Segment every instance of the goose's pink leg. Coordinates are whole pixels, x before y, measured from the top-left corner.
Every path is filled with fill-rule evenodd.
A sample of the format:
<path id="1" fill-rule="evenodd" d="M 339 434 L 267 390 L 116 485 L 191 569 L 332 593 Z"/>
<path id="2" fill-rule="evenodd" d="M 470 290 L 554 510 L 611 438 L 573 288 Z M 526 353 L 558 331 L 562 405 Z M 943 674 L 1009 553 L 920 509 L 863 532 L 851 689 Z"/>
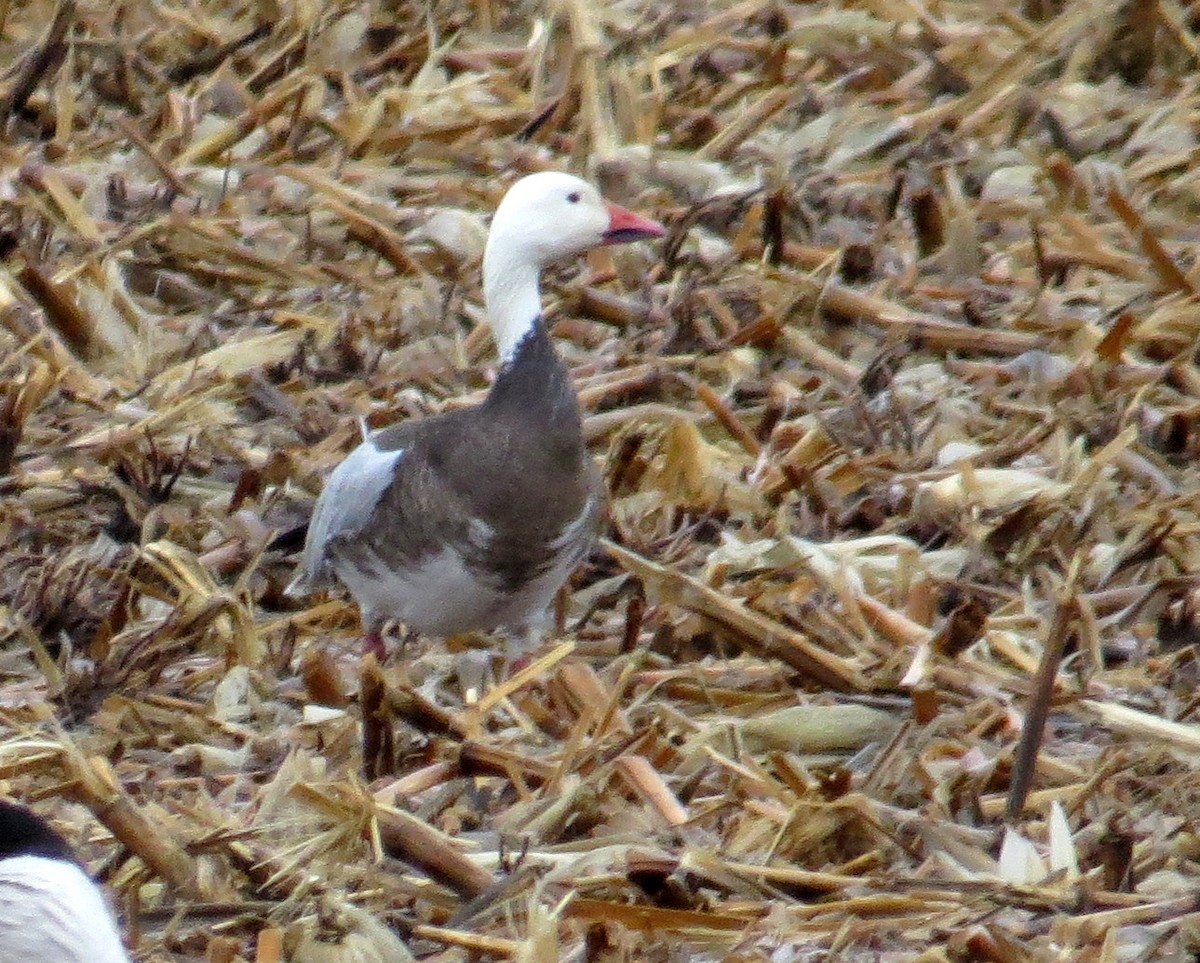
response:
<path id="1" fill-rule="evenodd" d="M 382 665 L 386 658 L 386 648 L 381 629 L 372 629 L 365 634 L 363 640 L 363 655 L 375 655 L 378 662 Z"/>

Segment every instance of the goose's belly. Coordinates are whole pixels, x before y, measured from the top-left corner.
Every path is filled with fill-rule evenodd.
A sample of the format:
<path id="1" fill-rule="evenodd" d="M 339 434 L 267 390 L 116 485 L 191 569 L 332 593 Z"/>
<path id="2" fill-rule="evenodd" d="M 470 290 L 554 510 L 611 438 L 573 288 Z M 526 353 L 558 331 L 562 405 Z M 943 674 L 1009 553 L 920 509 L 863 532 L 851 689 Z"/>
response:
<path id="1" fill-rule="evenodd" d="M 396 571 L 374 556 L 334 560 L 335 573 L 354 596 L 362 610 L 367 628 L 392 619 L 419 633 L 444 637 L 472 631 L 519 627 L 540 617 L 581 558 L 581 551 L 561 551 L 544 571 L 511 591 L 500 590 L 485 574 L 466 566 L 461 555 L 450 547 L 418 566 Z"/>

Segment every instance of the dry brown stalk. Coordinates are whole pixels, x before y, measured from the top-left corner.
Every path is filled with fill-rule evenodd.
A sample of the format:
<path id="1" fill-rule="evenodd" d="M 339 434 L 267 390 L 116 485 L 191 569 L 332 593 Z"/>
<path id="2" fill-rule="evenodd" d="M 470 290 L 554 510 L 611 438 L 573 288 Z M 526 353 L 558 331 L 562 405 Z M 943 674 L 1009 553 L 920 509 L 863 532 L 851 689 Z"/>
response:
<path id="1" fill-rule="evenodd" d="M 631 734 L 634 730 L 618 703 L 615 691 L 609 689 L 591 667 L 581 662 L 568 662 L 562 666 L 557 676 L 572 706 L 581 715 L 588 710 L 610 710 L 603 713 L 606 718 L 599 718 L 606 728 L 598 730 L 598 735 L 603 734 L 610 727 L 623 735 Z"/>
<path id="2" fill-rule="evenodd" d="M 526 685 L 548 673 L 551 668 L 571 654 L 575 650 L 576 644 L 570 640 L 559 645 L 549 652 L 539 657 L 504 681 L 489 689 L 468 711 L 470 720 L 467 725 L 472 727 L 488 714 L 495 706 Z"/>
<path id="3" fill-rule="evenodd" d="M 650 306 L 640 301 L 589 285 L 585 285 L 567 292 L 566 300 L 572 311 L 599 320 L 626 328 L 646 319 L 650 311 Z"/>
<path id="4" fill-rule="evenodd" d="M 91 320 L 78 309 L 74 299 L 64 286 L 47 277 L 41 269 L 31 264 L 25 266 L 18 275 L 22 283 L 30 294 L 42 307 L 49 322 L 66 343 L 80 357 L 86 356 L 92 344 L 93 326 Z"/>
<path id="5" fill-rule="evenodd" d="M 669 826 L 677 826 L 686 823 L 690 818 L 686 808 L 682 805 L 666 784 L 661 776 L 644 756 L 627 754 L 620 757 L 617 761 L 618 768 L 637 792 L 646 798 Z"/>
<path id="6" fill-rule="evenodd" d="M 1045 341 L 1041 336 L 1015 331 L 979 330 L 912 311 L 896 303 L 851 289 L 836 283 L 798 275 L 796 281 L 811 291 L 824 309 L 843 317 L 858 320 L 913 339 L 930 348 L 988 354 L 1010 355 L 1045 347 Z"/>
<path id="7" fill-rule="evenodd" d="M 753 912 L 742 915 L 727 913 L 713 913 L 633 905 L 582 898 L 571 901 L 564 909 L 564 915 L 573 919 L 616 922 L 628 928 L 645 932 L 680 930 L 724 930 L 743 931 L 752 923 L 757 914 Z"/>
<path id="8" fill-rule="evenodd" d="M 685 375 L 675 375 L 694 392 L 697 397 L 718 421 L 751 457 L 757 458 L 761 451 L 761 446 L 751 433 L 723 399 L 709 386 Z"/>
<path id="9" fill-rule="evenodd" d="M 458 754 L 457 761 L 459 769 L 465 774 L 471 775 L 484 774 L 505 777 L 518 784 L 524 783 L 535 785 L 543 783 L 552 777 L 556 767 L 550 763 L 500 748 L 464 741 Z"/>
<path id="10" fill-rule="evenodd" d="M 603 546 L 629 571 L 641 580 L 664 600 L 696 612 L 729 631 L 731 641 L 753 652 L 780 659 L 798 671 L 842 691 L 863 691 L 869 686 L 858 669 L 846 660 L 813 644 L 802 635 L 720 594 L 696 579 L 663 566 L 606 540 Z"/>
<path id="11" fill-rule="evenodd" d="M 1161 244 L 1150 227 L 1129 201 L 1116 186 L 1110 186 L 1107 195 L 1108 204 L 1137 239 L 1141 247 L 1164 286 L 1190 296 L 1195 296 L 1197 292 L 1191 281 Z"/>
<path id="12" fill-rule="evenodd" d="M 404 720 L 420 731 L 463 738 L 469 733 L 469 724 L 455 714 L 433 703 L 418 691 L 406 684 L 398 684 L 385 679 L 386 697 L 389 709 L 396 717 Z"/>
<path id="13" fill-rule="evenodd" d="M 913 647 L 929 643 L 934 633 L 927 627 L 910 619 L 906 615 L 887 606 L 870 596 L 862 595 L 857 598 L 857 602 L 871 626 L 873 630 L 899 647 Z"/>
<path id="14" fill-rule="evenodd" d="M 374 814 L 381 842 L 385 852 L 394 857 L 419 868 L 468 899 L 476 897 L 494 885 L 496 881 L 490 873 L 463 854 L 452 839 L 414 816 L 393 807 L 377 806 Z"/>
<path id="15" fill-rule="evenodd" d="M 178 841 L 172 838 L 169 828 L 153 822 L 121 786 L 107 760 L 97 757 L 87 758 L 71 747 L 61 756 L 65 775 L 71 783 L 71 791 L 124 846 L 143 860 L 149 869 L 168 883 L 179 896 L 191 899 L 204 898 L 200 875 L 193 859 Z"/>
<path id="16" fill-rule="evenodd" d="M 483 934 L 421 924 L 412 928 L 411 936 L 454 946 L 460 946 L 470 950 L 495 956 L 510 958 L 517 956 L 522 946 L 520 941 Z"/>
<path id="17" fill-rule="evenodd" d="M 735 122 L 724 129 L 700 149 L 698 156 L 711 159 L 726 159 L 749 137 L 775 114 L 786 106 L 791 98 L 791 92 L 787 90 L 772 90 L 753 101 L 748 107 L 739 113 Z"/>
<path id="18" fill-rule="evenodd" d="M 64 59 L 66 52 L 65 37 L 76 15 L 76 0 L 59 0 L 49 24 L 40 40 L 16 63 L 8 70 L 0 84 L 0 126 L 6 124 L 11 116 L 24 108 L 39 84 L 52 77 Z"/>
<path id="19" fill-rule="evenodd" d="M 1013 771 L 1006 808 L 1006 817 L 1011 820 L 1016 819 L 1023 809 L 1033 780 L 1037 758 L 1062 658 L 1078 615 L 1077 604 L 1072 596 L 1064 592 L 1058 603 L 1043 646 L 1042 655 L 1027 709 L 1020 742 L 1014 757 Z"/>

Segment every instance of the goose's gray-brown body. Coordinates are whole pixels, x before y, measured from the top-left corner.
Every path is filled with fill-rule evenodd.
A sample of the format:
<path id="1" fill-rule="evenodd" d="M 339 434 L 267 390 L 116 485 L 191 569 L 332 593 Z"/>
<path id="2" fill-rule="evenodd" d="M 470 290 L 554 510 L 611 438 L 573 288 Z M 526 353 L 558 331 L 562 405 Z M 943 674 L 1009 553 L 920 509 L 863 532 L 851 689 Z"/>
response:
<path id="1" fill-rule="evenodd" d="M 486 400 L 477 406 L 383 429 L 370 435 L 331 475 L 314 512 L 296 588 L 316 588 L 336 577 L 352 591 L 362 609 L 364 625 L 372 631 L 391 618 L 416 631 L 445 636 L 478 629 L 519 628 L 538 617 L 591 546 L 602 507 L 602 486 L 583 440 L 579 409 L 569 376 L 539 319 L 501 370 Z"/>

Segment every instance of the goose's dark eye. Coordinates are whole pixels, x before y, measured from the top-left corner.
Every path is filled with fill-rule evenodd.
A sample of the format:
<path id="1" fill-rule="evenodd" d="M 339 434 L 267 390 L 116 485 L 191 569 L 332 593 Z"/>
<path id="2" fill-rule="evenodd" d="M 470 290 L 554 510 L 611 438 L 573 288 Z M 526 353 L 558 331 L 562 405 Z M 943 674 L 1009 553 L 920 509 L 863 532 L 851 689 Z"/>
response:
<path id="1" fill-rule="evenodd" d="M 567 200 L 571 203 L 578 203 L 581 199 L 581 195 L 579 191 L 574 191 L 567 195 Z"/>

